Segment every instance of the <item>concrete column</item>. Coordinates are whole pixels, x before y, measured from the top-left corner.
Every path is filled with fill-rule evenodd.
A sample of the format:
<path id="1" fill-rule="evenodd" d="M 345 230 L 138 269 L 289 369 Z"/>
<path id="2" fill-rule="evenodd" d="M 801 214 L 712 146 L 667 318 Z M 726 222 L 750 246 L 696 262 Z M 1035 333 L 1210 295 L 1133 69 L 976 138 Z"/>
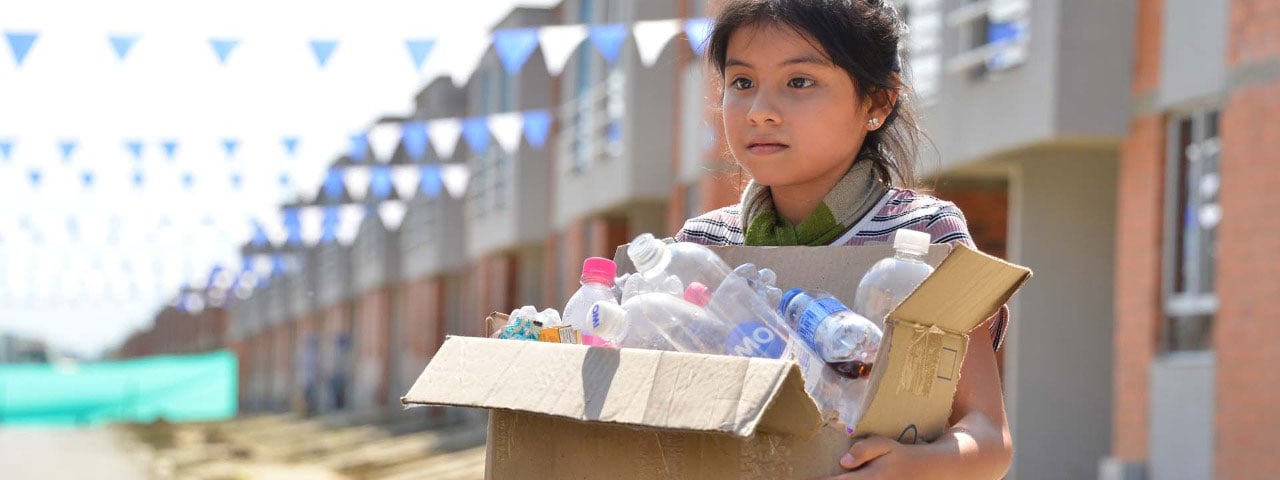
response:
<path id="1" fill-rule="evenodd" d="M 1027 152 L 1011 163 L 1009 252 L 1011 261 L 1033 268 L 1035 275 L 1011 305 L 1013 315 L 1005 355 L 1005 390 L 1015 448 L 1014 462 L 1009 478 L 1033 479 L 1067 479 L 1096 478 L 1099 460 L 1110 453 L 1113 364 L 1113 295 L 1117 168 L 1117 153 L 1111 149 L 1056 147 Z"/>

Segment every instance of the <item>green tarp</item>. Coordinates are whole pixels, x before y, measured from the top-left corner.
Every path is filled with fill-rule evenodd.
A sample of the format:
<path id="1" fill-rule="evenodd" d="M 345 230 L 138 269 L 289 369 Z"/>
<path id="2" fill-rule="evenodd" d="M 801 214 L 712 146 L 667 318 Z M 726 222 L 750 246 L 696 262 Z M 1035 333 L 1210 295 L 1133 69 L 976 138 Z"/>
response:
<path id="1" fill-rule="evenodd" d="M 88 424 L 106 422 L 149 422 L 159 419 L 173 422 L 229 419 L 236 414 L 237 396 L 237 360 L 231 352 L 219 351 L 205 354 L 177 356 L 159 356 L 132 360 L 75 364 L 0 364 L 0 424 Z"/>

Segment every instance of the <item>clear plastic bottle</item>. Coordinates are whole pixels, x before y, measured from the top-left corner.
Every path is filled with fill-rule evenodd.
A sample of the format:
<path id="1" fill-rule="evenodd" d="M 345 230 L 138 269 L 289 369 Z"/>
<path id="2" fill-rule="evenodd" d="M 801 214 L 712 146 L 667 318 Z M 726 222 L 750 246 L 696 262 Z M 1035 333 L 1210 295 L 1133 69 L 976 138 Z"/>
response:
<path id="1" fill-rule="evenodd" d="M 768 304 L 763 296 L 743 277 L 735 273 L 728 275 L 722 283 L 712 291 L 706 309 L 716 321 L 713 327 L 699 332 L 699 336 L 709 343 L 722 345 L 720 353 L 729 355 L 770 358 L 781 358 L 785 352 L 788 336 L 782 328 L 782 322 L 774 307 Z"/>
<path id="2" fill-rule="evenodd" d="M 659 292 L 651 292 L 637 295 L 620 305 L 605 301 L 598 302 L 591 308 L 591 315 L 599 336 L 621 347 L 700 353 L 720 353 L 703 341 L 697 333 L 714 322 L 701 307 L 675 296 Z"/>
<path id="3" fill-rule="evenodd" d="M 679 296 L 684 289 L 683 285 L 679 278 L 673 275 L 668 276 L 662 279 L 655 284 L 640 274 L 632 274 L 627 276 L 621 290 L 620 303 L 624 303 L 635 296 L 645 293 L 660 292 L 669 294 Z"/>
<path id="4" fill-rule="evenodd" d="M 886 316 L 894 309 L 934 271 L 933 267 L 923 261 L 928 251 L 931 236 L 927 233 L 899 228 L 894 235 L 894 256 L 882 259 L 872 266 L 860 281 L 853 304 L 856 312 L 883 329 Z"/>
<path id="5" fill-rule="evenodd" d="M 586 334 L 596 334 L 590 319 L 590 310 L 595 303 L 602 301 L 617 303 L 617 299 L 614 295 L 613 287 L 616 271 L 616 264 L 611 260 L 599 257 L 591 257 L 584 260 L 582 273 L 580 278 L 581 288 L 570 297 L 564 309 L 563 322 Z"/>
<path id="6" fill-rule="evenodd" d="M 855 313 L 830 294 L 820 291 L 806 291 L 797 288 L 789 290 L 780 300 L 778 308 L 786 322 L 806 344 L 810 345 L 829 366 L 843 376 L 854 379 L 867 377 L 878 352 L 882 337 L 881 329 L 865 318 Z"/>
<path id="7" fill-rule="evenodd" d="M 652 285 L 663 285 L 667 278 L 674 275 L 684 286 L 696 282 L 712 288 L 721 284 L 730 272 L 729 266 L 713 252 L 705 246 L 686 242 L 666 243 L 650 234 L 646 233 L 638 236 L 628 245 L 627 254 L 635 266 L 639 274 Z M 683 285 L 679 291 L 683 292 Z"/>

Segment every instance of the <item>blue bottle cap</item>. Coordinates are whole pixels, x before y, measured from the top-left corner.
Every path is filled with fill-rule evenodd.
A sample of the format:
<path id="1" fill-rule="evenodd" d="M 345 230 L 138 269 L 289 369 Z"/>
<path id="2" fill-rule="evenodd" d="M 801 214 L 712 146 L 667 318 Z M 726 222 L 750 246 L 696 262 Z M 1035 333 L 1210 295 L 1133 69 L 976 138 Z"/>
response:
<path id="1" fill-rule="evenodd" d="M 793 288 L 784 293 L 777 308 L 779 315 L 785 316 L 785 310 L 794 297 L 803 293 L 803 289 L 799 288 Z"/>

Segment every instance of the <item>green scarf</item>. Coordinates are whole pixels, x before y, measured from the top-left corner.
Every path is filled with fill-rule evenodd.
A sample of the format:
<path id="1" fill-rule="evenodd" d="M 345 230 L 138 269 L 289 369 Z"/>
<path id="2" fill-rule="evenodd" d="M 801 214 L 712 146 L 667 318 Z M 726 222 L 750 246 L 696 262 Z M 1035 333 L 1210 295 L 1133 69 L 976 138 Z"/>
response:
<path id="1" fill-rule="evenodd" d="M 792 246 L 796 245 L 817 246 L 828 245 L 850 229 L 853 225 L 869 212 L 888 190 L 888 185 L 877 176 L 871 161 L 858 160 L 824 198 L 814 211 L 796 227 L 776 212 L 769 187 L 760 185 L 753 181 L 748 184 L 741 200 L 741 216 L 746 227 L 744 244 L 750 246 Z"/>

